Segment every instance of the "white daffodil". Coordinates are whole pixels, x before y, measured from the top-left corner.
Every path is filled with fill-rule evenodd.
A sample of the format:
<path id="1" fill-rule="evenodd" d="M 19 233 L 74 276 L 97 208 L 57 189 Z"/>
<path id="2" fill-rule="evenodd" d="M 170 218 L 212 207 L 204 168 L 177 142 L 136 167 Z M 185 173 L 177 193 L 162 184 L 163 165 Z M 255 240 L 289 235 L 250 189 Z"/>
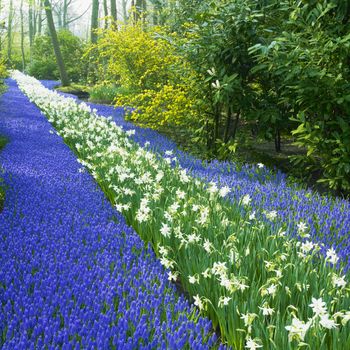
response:
<path id="1" fill-rule="evenodd" d="M 199 282 L 199 276 L 197 275 L 190 276 L 192 275 L 188 276 L 189 282 L 191 284 L 198 284 Z"/>
<path id="2" fill-rule="evenodd" d="M 197 306 L 199 310 L 203 310 L 204 308 L 204 304 L 202 300 L 201 299 L 198 294 L 193 297 L 194 299 L 194 305 Z"/>
<path id="3" fill-rule="evenodd" d="M 322 315 L 327 313 L 326 303 L 321 299 L 323 298 L 315 299 L 317 298 L 312 298 L 312 303 L 308 306 L 311 307 L 315 315 L 315 316 Z"/>
<path id="4" fill-rule="evenodd" d="M 175 263 L 173 262 L 175 261 L 169 260 L 169 259 L 165 257 L 161 257 L 160 260 L 160 262 L 165 268 L 170 269 L 174 268 Z"/>
<path id="5" fill-rule="evenodd" d="M 171 229 L 166 223 L 162 223 L 162 228 L 161 226 L 160 233 L 165 237 L 170 237 L 171 233 Z"/>
<path id="6" fill-rule="evenodd" d="M 245 348 L 249 350 L 255 350 L 259 348 L 262 348 L 262 345 L 260 345 L 256 342 L 250 338 L 248 338 L 245 345 Z"/>
<path id="7" fill-rule="evenodd" d="M 274 296 L 275 296 L 277 290 L 277 286 L 274 284 L 272 284 L 267 288 L 266 289 L 267 294 Z"/>
<path id="8" fill-rule="evenodd" d="M 159 252 L 160 254 L 165 256 L 168 255 L 169 252 L 167 248 L 163 246 L 159 245 L 158 250 L 159 248 Z"/>
<path id="9" fill-rule="evenodd" d="M 345 276 L 340 277 L 335 274 L 334 273 L 332 280 L 333 286 L 339 288 L 344 288 L 346 285 Z"/>
<path id="10" fill-rule="evenodd" d="M 326 255 L 326 260 L 328 261 L 332 264 L 336 264 L 339 260 L 339 258 L 336 253 L 334 249 L 332 248 L 331 248 L 327 250 Z"/>
<path id="11" fill-rule="evenodd" d="M 256 212 L 254 211 L 250 213 L 249 216 L 249 220 L 254 220 L 256 217 Z"/>
<path id="12" fill-rule="evenodd" d="M 202 271 L 202 276 L 206 279 L 211 277 L 211 270 L 212 269 L 208 268 L 203 272 Z"/>
<path id="13" fill-rule="evenodd" d="M 311 323 L 310 322 L 306 323 L 305 322 L 300 320 L 296 317 L 295 316 L 292 320 L 292 324 L 288 326 L 285 327 L 288 332 L 288 336 L 289 342 L 292 342 L 293 340 L 302 341 L 304 340 L 306 333 L 307 332 L 309 328 Z"/>
<path id="14" fill-rule="evenodd" d="M 267 303 L 264 303 L 264 305 L 261 305 L 263 306 L 258 308 L 263 312 L 261 313 L 265 316 L 270 316 L 275 312 L 273 308 L 270 308 L 268 304 Z"/>
<path id="15" fill-rule="evenodd" d="M 168 280 L 171 281 L 176 282 L 179 274 L 178 272 L 173 272 L 169 271 L 168 274 Z"/>
<path id="16" fill-rule="evenodd" d="M 221 296 L 219 299 L 218 303 L 218 307 L 222 308 L 223 307 L 228 305 L 230 300 L 232 299 L 231 297 Z"/>
<path id="17" fill-rule="evenodd" d="M 214 262 L 212 269 L 212 273 L 215 275 L 221 275 L 226 274 L 227 270 L 226 262 Z"/>
<path id="18" fill-rule="evenodd" d="M 247 194 L 243 196 L 241 200 L 242 204 L 246 206 L 250 204 L 251 200 L 251 198 L 249 194 Z"/>
<path id="19" fill-rule="evenodd" d="M 297 225 L 298 233 L 304 233 L 307 229 L 308 227 L 304 222 L 300 221 Z"/>
<path id="20" fill-rule="evenodd" d="M 183 191 L 179 189 L 176 191 L 176 196 L 180 199 L 184 199 L 186 195 L 187 194 Z"/>
<path id="21" fill-rule="evenodd" d="M 227 196 L 228 192 L 229 194 L 231 190 L 230 189 L 228 186 L 223 186 L 225 187 L 220 188 L 219 192 L 219 196 L 223 198 L 226 196 Z"/>
<path id="22" fill-rule="evenodd" d="M 348 322 L 350 321 L 350 311 L 345 312 L 343 315 L 342 313 L 342 318 L 341 322 L 344 327 L 347 323 Z"/>
<path id="23" fill-rule="evenodd" d="M 207 239 L 206 238 L 203 244 L 203 247 L 206 252 L 210 254 L 213 250 L 213 244 Z"/>
<path id="24" fill-rule="evenodd" d="M 319 322 L 321 326 L 327 329 L 333 329 L 337 328 L 338 324 L 336 324 L 334 320 L 329 318 L 329 316 L 328 314 L 324 314 L 320 316 L 320 320 Z"/>
<path id="25" fill-rule="evenodd" d="M 210 181 L 208 189 L 208 193 L 211 195 L 215 195 L 219 190 L 216 184 L 217 183 L 211 182 Z"/>
<path id="26" fill-rule="evenodd" d="M 314 243 L 310 241 L 307 241 L 301 244 L 301 248 L 302 252 L 306 254 L 310 252 L 314 248 L 315 244 Z"/>
<path id="27" fill-rule="evenodd" d="M 241 314 L 241 316 L 240 318 L 244 321 L 244 325 L 247 327 L 250 327 L 252 324 L 255 318 L 259 316 L 258 315 L 254 313 L 248 313 L 246 314 Z"/>
<path id="28" fill-rule="evenodd" d="M 193 204 L 192 207 L 192 211 L 195 212 L 199 211 L 200 207 L 199 205 L 195 204 Z"/>
<path id="29" fill-rule="evenodd" d="M 274 220 L 277 216 L 277 211 L 275 210 L 270 211 L 265 213 L 266 218 L 270 220 Z"/>
<path id="30" fill-rule="evenodd" d="M 198 234 L 194 233 L 191 234 L 187 236 L 188 243 L 198 243 L 201 239 L 201 238 Z"/>

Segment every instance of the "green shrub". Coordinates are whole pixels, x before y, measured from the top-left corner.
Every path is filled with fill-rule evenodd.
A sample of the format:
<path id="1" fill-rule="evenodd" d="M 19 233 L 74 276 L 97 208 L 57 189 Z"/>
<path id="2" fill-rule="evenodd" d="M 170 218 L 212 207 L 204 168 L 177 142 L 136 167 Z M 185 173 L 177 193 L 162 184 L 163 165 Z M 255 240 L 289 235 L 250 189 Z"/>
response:
<path id="1" fill-rule="evenodd" d="M 252 49 L 260 63 L 260 69 L 269 72 L 272 78 L 279 82 L 281 93 L 279 97 L 279 103 L 288 105 L 293 114 L 293 119 L 297 124 L 297 128 L 292 132 L 296 137 L 298 145 L 307 149 L 306 155 L 295 157 L 298 162 L 306 163 L 308 168 L 322 171 L 322 179 L 318 180 L 325 183 L 332 189 L 350 192 L 350 128 L 349 124 L 350 108 L 350 70 L 349 66 L 350 48 L 350 21 L 341 5 L 331 1 L 313 2 L 300 2 L 290 7 L 290 19 L 281 35 L 265 45 L 258 44 Z"/>
<path id="2" fill-rule="evenodd" d="M 90 98 L 88 99 L 91 101 L 109 104 L 112 104 L 118 94 L 125 94 L 127 93 L 126 89 L 121 88 L 121 87 L 114 84 L 109 84 L 101 83 L 103 84 L 98 84 L 89 89 Z"/>
<path id="3" fill-rule="evenodd" d="M 49 35 L 44 35 L 36 37 L 33 47 L 32 52 L 33 59 L 28 68 L 28 73 L 33 76 L 39 79 L 59 79 L 60 77 L 52 44 L 51 39 Z M 86 77 L 86 65 L 82 62 L 82 57 L 84 50 L 84 44 L 82 40 L 74 35 L 68 30 L 62 30 L 58 32 L 58 38 L 63 58 L 69 78 L 73 81 L 79 81 Z"/>
<path id="4" fill-rule="evenodd" d="M 8 72 L 7 70 L 5 61 L 2 59 L 0 59 L 0 80 L 2 84 L 2 80 L 8 76 Z"/>

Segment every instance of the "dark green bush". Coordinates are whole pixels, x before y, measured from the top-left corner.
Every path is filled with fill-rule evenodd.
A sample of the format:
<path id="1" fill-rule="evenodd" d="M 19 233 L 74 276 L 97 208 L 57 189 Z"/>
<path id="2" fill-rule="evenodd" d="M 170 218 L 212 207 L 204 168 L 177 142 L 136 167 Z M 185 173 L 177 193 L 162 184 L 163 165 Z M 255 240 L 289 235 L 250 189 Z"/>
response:
<path id="1" fill-rule="evenodd" d="M 59 79 L 59 73 L 50 36 L 46 35 L 43 35 L 36 38 L 33 47 L 32 56 L 32 62 L 29 66 L 28 71 L 29 74 L 39 79 Z M 84 51 L 84 42 L 79 38 L 75 36 L 68 30 L 62 30 L 58 32 L 58 37 L 63 58 L 69 78 L 75 82 L 83 80 L 86 75 L 86 66 L 81 58 Z"/>

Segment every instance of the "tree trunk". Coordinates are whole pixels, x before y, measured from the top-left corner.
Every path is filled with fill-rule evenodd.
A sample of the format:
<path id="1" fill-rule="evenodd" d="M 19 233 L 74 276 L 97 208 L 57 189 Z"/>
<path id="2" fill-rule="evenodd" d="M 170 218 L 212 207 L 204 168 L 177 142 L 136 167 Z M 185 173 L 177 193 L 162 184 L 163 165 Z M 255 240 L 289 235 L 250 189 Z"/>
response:
<path id="1" fill-rule="evenodd" d="M 24 24 L 23 7 L 23 0 L 21 0 L 20 11 L 21 30 L 21 46 L 22 64 L 22 70 L 24 73 L 25 69 L 25 65 L 26 65 L 25 59 L 24 42 Z"/>
<path id="2" fill-rule="evenodd" d="M 8 23 L 8 27 L 7 34 L 8 32 L 7 49 L 7 53 L 8 63 L 11 64 L 12 56 L 12 33 L 13 15 L 13 0 L 10 0 L 9 8 Z"/>
<path id="3" fill-rule="evenodd" d="M 124 23 L 126 23 L 128 19 L 127 6 L 127 0 L 122 0 L 122 5 L 123 17 Z"/>
<path id="4" fill-rule="evenodd" d="M 238 128 L 239 120 L 241 112 L 242 111 L 238 111 L 236 115 L 236 116 L 232 132 L 231 137 L 234 141 L 235 140 Z"/>
<path id="5" fill-rule="evenodd" d="M 214 119 L 214 142 L 215 144 L 219 137 L 220 116 L 220 108 L 217 107 L 215 112 Z"/>
<path id="6" fill-rule="evenodd" d="M 135 8 L 135 0 L 131 0 L 131 10 L 132 20 L 135 22 L 137 19 L 137 13 L 136 15 L 137 10 Z"/>
<path id="7" fill-rule="evenodd" d="M 147 10 L 147 2 L 146 0 L 142 0 L 142 8 L 143 20 L 144 24 L 146 22 Z"/>
<path id="8" fill-rule="evenodd" d="M 68 29 L 68 5 L 69 5 L 67 1 L 68 0 L 64 0 L 63 7 L 62 21 L 62 25 L 64 29 Z"/>
<path id="9" fill-rule="evenodd" d="M 143 2 L 142 0 L 136 0 L 135 4 L 136 10 L 135 15 L 135 19 L 136 21 L 140 20 L 141 16 L 142 16 L 142 12 Z"/>
<path id="10" fill-rule="evenodd" d="M 116 0 L 111 0 L 110 3 L 110 7 L 111 15 L 113 19 L 113 21 L 117 21 L 117 9 Z"/>
<path id="11" fill-rule="evenodd" d="M 223 136 L 224 143 L 227 143 L 229 139 L 229 133 L 231 125 L 231 121 L 232 117 L 231 112 L 231 107 L 228 107 L 227 111 L 226 120 L 225 128 L 224 133 L 224 138 Z"/>
<path id="12" fill-rule="evenodd" d="M 97 41 L 98 37 L 96 31 L 98 28 L 98 22 L 99 4 L 99 0 L 92 0 L 92 6 L 91 25 L 91 32 L 90 37 L 91 43 L 95 44 Z"/>
<path id="13" fill-rule="evenodd" d="M 104 17 L 105 18 L 104 21 L 104 29 L 107 29 L 108 27 L 108 15 L 109 15 L 108 11 L 108 7 L 107 0 L 103 0 Z"/>
<path id="14" fill-rule="evenodd" d="M 33 5 L 31 1 L 29 4 L 28 18 L 29 20 L 29 39 L 30 57 L 30 62 L 32 62 L 32 48 L 34 40 L 34 37 L 33 32 L 34 34 L 33 25 Z"/>
<path id="15" fill-rule="evenodd" d="M 281 137 L 280 130 L 277 126 L 276 128 L 275 135 L 275 151 L 279 153 L 281 152 Z"/>
<path id="16" fill-rule="evenodd" d="M 48 26 L 56 58 L 56 59 L 60 74 L 62 86 L 68 86 L 70 83 L 65 67 L 64 63 L 59 44 L 57 35 L 53 19 L 51 4 L 49 0 L 44 0 L 45 10 L 47 21 Z"/>
<path id="17" fill-rule="evenodd" d="M 37 27 L 37 31 L 38 35 L 41 35 L 42 31 L 42 14 L 43 0 L 39 0 L 39 5 L 38 3 L 39 8 L 38 19 Z"/>
<path id="18" fill-rule="evenodd" d="M 36 2 L 34 0 L 33 15 L 33 38 L 34 40 L 37 33 L 37 20 L 38 14 L 36 6 Z"/>
<path id="19" fill-rule="evenodd" d="M 162 7 L 160 0 L 158 0 L 153 3 L 153 23 L 154 25 L 158 25 L 160 21 L 160 19 L 159 18 Z"/>

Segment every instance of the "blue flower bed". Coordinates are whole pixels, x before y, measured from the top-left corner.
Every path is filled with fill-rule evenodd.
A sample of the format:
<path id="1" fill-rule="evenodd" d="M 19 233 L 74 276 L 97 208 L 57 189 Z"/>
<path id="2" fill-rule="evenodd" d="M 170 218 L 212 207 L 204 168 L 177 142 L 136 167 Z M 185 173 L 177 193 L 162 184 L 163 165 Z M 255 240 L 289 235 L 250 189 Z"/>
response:
<path id="1" fill-rule="evenodd" d="M 230 198 L 237 201 L 247 194 L 252 198 L 251 205 L 261 219 L 279 227 L 282 223 L 289 235 L 295 236 L 299 234 L 297 226 L 300 222 L 305 223 L 309 229 L 310 239 L 324 244 L 324 251 L 332 247 L 337 251 L 338 255 L 347 265 L 348 270 L 350 266 L 350 202 L 339 198 L 336 199 L 321 195 L 310 190 L 305 190 L 292 185 L 288 184 L 286 175 L 279 171 L 273 171 L 253 165 L 245 165 L 238 168 L 234 163 L 216 161 L 208 162 L 197 159 L 179 150 L 175 143 L 151 129 L 137 127 L 133 124 L 124 120 L 124 109 L 89 103 L 90 107 L 98 109 L 98 115 L 113 116 L 115 122 L 126 130 L 134 129 L 138 132 L 132 138 L 142 146 L 147 141 L 151 143 L 149 148 L 162 154 L 168 150 L 173 150 L 175 156 L 183 168 L 190 169 L 193 175 L 211 181 L 219 182 L 231 188 Z M 273 221 L 265 216 L 265 212 L 277 211 L 277 217 Z M 50 88 L 54 87 L 55 82 L 45 81 L 44 85 Z"/>
<path id="2" fill-rule="evenodd" d="M 52 130 L 49 123 L 18 89 L 15 83 L 9 79 L 9 90 L 2 96 L 0 104 L 0 132 L 7 136 L 10 142 L 0 155 L 1 165 L 5 172 L 5 182 L 8 187 L 4 211 L 0 215 L 0 348 L 5 349 L 77 349 L 81 348 L 116 349 L 183 349 L 212 349 L 216 342 L 216 336 L 212 333 L 210 321 L 200 317 L 184 298 L 178 296 L 174 287 L 167 279 L 167 274 L 150 248 L 146 248 L 137 234 L 125 224 L 124 218 L 113 209 L 89 174 L 79 171 L 80 167 L 73 153 Z"/>

